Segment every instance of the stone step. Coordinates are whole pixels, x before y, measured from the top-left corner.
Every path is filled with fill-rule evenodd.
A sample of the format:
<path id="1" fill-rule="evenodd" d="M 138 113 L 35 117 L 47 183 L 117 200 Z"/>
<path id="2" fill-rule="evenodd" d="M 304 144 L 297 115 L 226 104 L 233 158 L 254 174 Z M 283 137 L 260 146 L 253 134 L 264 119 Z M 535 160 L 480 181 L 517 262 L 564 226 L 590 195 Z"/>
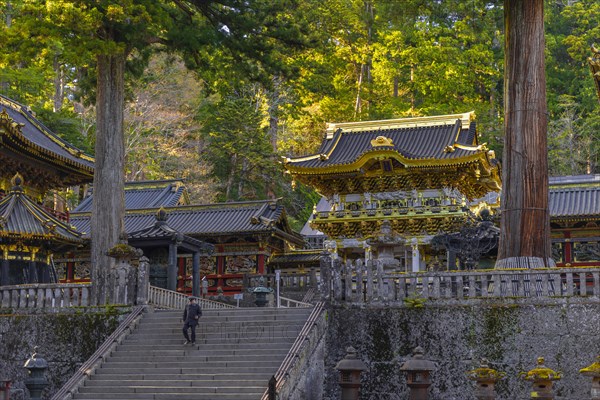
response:
<path id="1" fill-rule="evenodd" d="M 142 382 L 146 381 L 152 383 L 156 381 L 174 381 L 183 380 L 196 382 L 203 381 L 216 381 L 228 383 L 242 381 L 268 381 L 272 374 L 255 372 L 240 372 L 234 373 L 230 372 L 217 373 L 200 373 L 196 374 L 188 373 L 184 375 L 180 373 L 175 373 L 171 374 L 167 373 L 163 374 L 157 373 L 138 373 L 135 371 L 132 373 L 126 374 L 101 373 L 93 375 L 92 379 L 86 382 L 86 385 L 93 385 L 103 381 L 113 381 L 120 382 L 135 381 Z"/>
<path id="2" fill-rule="evenodd" d="M 263 336 L 248 337 L 232 336 L 221 338 L 217 337 L 209 338 L 204 338 L 197 333 L 196 336 L 196 345 L 208 345 L 217 346 L 223 344 L 256 344 L 260 343 L 283 344 L 290 344 L 294 342 L 297 337 L 292 335 L 283 337 L 284 336 L 271 337 L 267 335 Z M 135 345 L 141 344 L 145 345 L 149 344 L 153 344 L 157 346 L 166 345 L 170 346 L 183 344 L 184 338 L 181 332 L 177 335 L 174 335 L 167 338 L 150 337 L 146 338 L 134 339 L 127 340 L 123 342 L 124 344 Z"/>
<path id="3" fill-rule="evenodd" d="M 249 361 L 259 362 L 265 358 L 266 354 L 264 353 L 247 353 L 235 355 L 210 355 L 194 354 L 161 356 L 147 355 L 139 355 L 136 357 L 128 357 L 115 353 L 107 360 L 110 362 L 127 362 L 133 360 L 139 363 L 169 363 L 180 362 L 178 363 L 188 362 L 203 363 L 208 364 L 216 362 L 251 362 Z M 269 359 L 282 361 L 287 352 L 273 352 L 269 351 L 268 355 Z"/>
<path id="4" fill-rule="evenodd" d="M 269 377 L 275 373 L 278 367 L 274 368 L 268 365 L 251 367 L 245 366 L 201 366 L 191 367 L 187 366 L 181 367 L 173 366 L 165 367 L 147 366 L 139 365 L 135 368 L 120 366 L 106 365 L 101 368 L 97 369 L 94 376 L 108 374 L 112 374 L 124 376 L 129 374 L 176 375 L 192 375 L 221 374 L 236 374 L 257 373 L 269 375 Z"/>
<path id="5" fill-rule="evenodd" d="M 80 393 L 74 396 L 74 399 L 79 400 L 102 400 L 106 399 L 115 400 L 135 400 L 139 399 L 148 400 L 260 400 L 262 396 L 263 392 L 257 393 L 244 391 L 240 393 L 196 393 L 192 394 L 172 393 L 160 393 L 156 394 L 146 393 Z"/>
<path id="6" fill-rule="evenodd" d="M 194 380 L 185 379 L 175 380 L 127 380 L 120 379 L 110 380 L 105 379 L 101 380 L 92 380 L 85 383 L 85 392 L 98 392 L 97 388 L 104 389 L 108 392 L 118 391 L 119 388 L 138 388 L 149 387 L 172 388 L 195 388 L 228 387 L 233 382 L 230 380 L 216 379 Z M 266 389 L 269 380 L 262 376 L 260 379 L 236 379 L 235 382 L 239 387 L 256 387 Z M 80 392 L 84 392 L 82 389 Z"/>
<path id="7" fill-rule="evenodd" d="M 207 346 L 197 346 L 182 345 L 183 337 L 176 344 L 159 346 L 148 344 L 134 344 L 126 342 L 119 346 L 118 351 L 113 352 L 113 355 L 122 354 L 133 359 L 140 354 L 165 355 L 184 355 L 190 353 L 206 355 L 223 355 L 230 354 L 235 355 L 244 354 L 249 352 L 253 353 L 258 352 L 263 353 L 267 351 L 272 352 L 286 352 L 290 349 L 287 343 L 282 344 L 264 343 L 235 343 L 237 344 L 227 343 L 221 344 L 218 348 Z"/>
<path id="8" fill-rule="evenodd" d="M 101 385 L 97 386 L 85 386 L 79 389 L 79 393 L 117 393 L 122 394 L 145 393 L 151 393 L 155 394 L 160 393 L 182 393 L 193 394 L 201 392 L 204 393 L 242 393 L 253 392 L 258 394 L 264 392 L 269 382 L 264 382 L 264 384 L 258 385 L 252 384 L 252 386 L 238 386 L 237 381 L 235 386 L 228 385 L 224 386 L 216 386 L 213 382 L 213 385 L 202 386 L 170 387 L 164 387 L 159 385 L 151 386 L 128 386 L 118 383 L 118 386 Z"/>
<path id="9" fill-rule="evenodd" d="M 256 362 L 252 361 L 213 361 L 210 363 L 202 363 L 192 360 L 170 361 L 163 362 L 161 361 L 140 363 L 132 360 L 122 361 L 110 358 L 110 362 L 106 362 L 101 368 L 141 368 L 145 369 L 154 368 L 175 368 L 190 369 L 194 368 L 199 369 L 204 368 L 208 369 L 213 368 L 220 368 L 233 367 L 250 369 L 256 366 Z M 277 369 L 281 363 L 281 360 L 270 360 L 268 356 L 266 355 L 262 357 L 265 359 L 261 362 L 261 366 L 266 367 L 273 367 Z"/>

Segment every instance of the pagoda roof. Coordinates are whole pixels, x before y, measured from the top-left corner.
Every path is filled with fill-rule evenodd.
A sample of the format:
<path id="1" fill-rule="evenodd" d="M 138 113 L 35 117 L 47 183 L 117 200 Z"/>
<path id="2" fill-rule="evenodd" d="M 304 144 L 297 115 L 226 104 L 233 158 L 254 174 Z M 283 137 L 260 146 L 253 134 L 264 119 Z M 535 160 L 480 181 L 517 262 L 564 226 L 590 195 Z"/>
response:
<path id="1" fill-rule="evenodd" d="M 22 186 L 21 188 L 22 181 L 20 177 L 13 178 L 14 186 L 5 197 L 0 200 L 0 237 L 16 239 L 34 240 L 41 240 L 55 242 L 63 244 L 81 244 L 83 240 L 80 233 L 73 227 L 58 219 L 36 203 L 24 193 Z"/>
<path id="2" fill-rule="evenodd" d="M 213 237 L 220 236 L 267 233 L 278 236 L 298 245 L 303 245 L 302 237 L 291 229 L 288 223 L 284 208 L 278 200 L 264 200 L 262 201 L 234 202 L 198 205 L 188 205 L 163 208 L 169 217 L 169 226 L 174 230 L 183 234 L 198 237 Z M 147 228 L 153 224 L 158 209 L 147 209 L 127 210 L 124 220 L 126 232 L 136 232 Z M 89 235 L 90 229 L 90 214 L 73 212 L 71 216 L 71 223 L 85 235 Z"/>
<path id="3" fill-rule="evenodd" d="M 594 81 L 596 88 L 599 101 L 600 101 L 600 50 L 592 46 L 592 56 L 588 59 Z"/>
<path id="4" fill-rule="evenodd" d="M 597 219 L 600 215 L 600 174 L 586 175 L 570 176 L 550 178 L 549 199 L 549 205 L 550 215 L 552 219 L 580 218 L 592 218 Z"/>
<path id="5" fill-rule="evenodd" d="M 168 216 L 163 207 L 156 213 L 154 223 L 145 228 L 128 234 L 129 244 L 134 246 L 153 245 L 164 243 L 178 242 L 180 246 L 190 251 L 212 252 L 214 247 L 210 244 L 208 244 L 177 231 L 170 226 L 167 221 Z"/>
<path id="6" fill-rule="evenodd" d="M 36 118 L 29 108 L 1 95 L 0 96 L 0 150 L 4 149 L 12 154 L 20 162 L 36 163 L 42 165 L 46 169 L 53 171 L 57 170 L 62 172 L 59 179 L 68 184 L 74 184 L 92 181 L 94 170 L 94 158 L 68 143 L 53 133 L 42 123 Z M 33 180 L 35 176 L 27 177 Z M 25 175 L 26 171 L 20 171 Z"/>
<path id="7" fill-rule="evenodd" d="M 334 168 L 338 171 L 350 171 L 361 167 L 370 154 L 379 155 L 383 152 L 393 155 L 408 167 L 420 167 L 429 165 L 450 164 L 471 159 L 488 152 L 484 145 L 478 145 L 473 113 L 467 113 L 433 117 L 423 117 L 375 121 L 329 124 L 327 134 L 317 154 L 303 157 L 285 159 L 286 167 L 293 173 L 307 173 L 328 170 Z"/>
<path id="8" fill-rule="evenodd" d="M 377 192 L 397 190 L 428 189 L 451 187 L 458 189 L 469 199 L 477 198 L 492 190 L 501 190 L 501 171 L 493 151 L 487 149 L 485 144 L 478 144 L 474 113 L 468 112 L 463 114 L 358 122 L 329 124 L 327 133 L 317 153 L 313 155 L 284 159 L 284 167 L 294 178 L 315 189 L 323 195 L 355 193 L 357 189 L 366 192 Z"/>
<path id="9" fill-rule="evenodd" d="M 179 205 L 188 203 L 188 196 L 186 188 L 182 180 L 176 179 L 171 180 L 165 180 L 126 182 L 124 187 L 125 203 L 126 209 L 155 209 L 161 207 L 174 207 Z M 76 208 L 73 212 L 88 212 L 92 211 L 93 194 L 85 198 Z"/>

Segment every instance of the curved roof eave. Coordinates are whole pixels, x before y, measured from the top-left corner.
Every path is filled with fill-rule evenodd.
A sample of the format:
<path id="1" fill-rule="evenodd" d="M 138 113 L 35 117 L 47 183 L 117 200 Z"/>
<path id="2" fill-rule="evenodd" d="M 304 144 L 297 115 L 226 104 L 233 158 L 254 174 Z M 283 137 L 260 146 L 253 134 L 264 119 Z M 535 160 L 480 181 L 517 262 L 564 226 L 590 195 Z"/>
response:
<path id="1" fill-rule="evenodd" d="M 385 157 L 397 160 L 408 168 L 434 168 L 442 166 L 464 165 L 479 161 L 491 166 L 490 161 L 485 150 L 473 148 L 472 153 L 459 157 L 443 159 L 435 158 L 437 159 L 412 159 L 404 156 L 396 150 L 386 149 L 378 149 L 363 153 L 361 157 L 351 163 L 345 164 L 336 164 L 324 167 L 306 167 L 296 166 L 292 164 L 286 164 L 286 167 L 290 173 L 301 175 L 312 175 L 316 174 L 321 175 L 329 173 L 345 173 L 358 171 L 370 160 Z"/>

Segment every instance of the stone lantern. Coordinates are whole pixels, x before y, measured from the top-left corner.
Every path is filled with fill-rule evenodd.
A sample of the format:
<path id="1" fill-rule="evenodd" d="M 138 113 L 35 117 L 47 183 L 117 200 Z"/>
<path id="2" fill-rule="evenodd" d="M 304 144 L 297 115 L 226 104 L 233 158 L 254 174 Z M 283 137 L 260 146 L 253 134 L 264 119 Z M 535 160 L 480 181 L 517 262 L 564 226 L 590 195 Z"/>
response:
<path id="1" fill-rule="evenodd" d="M 40 400 L 42 399 L 41 395 L 43 391 L 48 384 L 48 380 L 44 377 L 45 373 L 48 368 L 48 364 L 45 359 L 38 357 L 37 351 L 39 347 L 35 346 L 33 355 L 25 362 L 24 367 L 29 370 L 29 377 L 25 380 L 25 384 L 29 391 L 31 400 Z"/>
<path id="2" fill-rule="evenodd" d="M 580 370 L 580 373 L 586 376 L 592 377 L 591 400 L 600 400 L 600 356 L 597 356 L 596 362 L 587 367 Z"/>
<path id="3" fill-rule="evenodd" d="M 273 289 L 264 286 L 264 278 L 260 277 L 259 281 L 259 285 L 252 290 L 255 297 L 255 304 L 259 307 L 265 307 L 268 303 L 267 294 L 273 293 Z"/>
<path id="4" fill-rule="evenodd" d="M 523 379 L 534 383 L 530 398 L 541 400 L 554 400 L 553 385 L 553 381 L 560 380 L 562 376 L 560 372 L 557 372 L 549 368 L 544 365 L 545 360 L 542 356 L 537 359 L 537 367 L 524 374 Z"/>
<path id="5" fill-rule="evenodd" d="M 409 400 L 428 400 L 428 389 L 431 384 L 431 372 L 436 369 L 436 365 L 434 362 L 424 359 L 424 350 L 419 346 L 412 351 L 412 358 L 406 361 L 400 366 L 400 370 L 406 372 L 407 376 L 407 384 L 410 390 Z"/>
<path id="6" fill-rule="evenodd" d="M 474 393 L 477 400 L 496 400 L 495 385 L 496 382 L 504 378 L 506 374 L 490 368 L 486 359 L 482 359 L 481 362 L 480 367 L 470 371 L 467 374 L 469 379 L 474 380 L 476 383 L 475 393 Z"/>
<path id="7" fill-rule="evenodd" d="M 359 400 L 359 395 L 361 383 L 360 378 L 361 372 L 367 369 L 365 364 L 358 358 L 356 350 L 352 347 L 348 347 L 346 350 L 347 353 L 345 357 L 337 363 L 336 368 L 340 373 L 339 382 L 342 392 L 341 400 Z"/>

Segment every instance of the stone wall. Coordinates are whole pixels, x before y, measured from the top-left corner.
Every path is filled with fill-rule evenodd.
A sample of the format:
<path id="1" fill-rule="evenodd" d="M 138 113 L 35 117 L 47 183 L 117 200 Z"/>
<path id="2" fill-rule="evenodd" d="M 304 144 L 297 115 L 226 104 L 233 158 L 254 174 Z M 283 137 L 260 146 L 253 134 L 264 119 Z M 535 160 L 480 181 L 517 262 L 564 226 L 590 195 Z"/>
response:
<path id="1" fill-rule="evenodd" d="M 550 300 L 545 303 L 529 304 L 510 299 L 471 303 L 467 305 L 432 303 L 375 308 L 350 308 L 339 306 L 329 309 L 324 391 L 326 398 L 339 399 L 338 373 L 335 369 L 336 363 L 346 355 L 345 348 L 352 345 L 369 368 L 362 375 L 362 400 L 399 400 L 408 398 L 405 376 L 398 368 L 416 345 L 422 346 L 426 352 L 425 356 L 439 365 L 433 376 L 434 385 L 430 391 L 430 400 L 473 400 L 473 384 L 465 375 L 483 356 L 489 360 L 492 367 L 507 374 L 507 378 L 497 385 L 498 400 L 529 399 L 531 384 L 519 378 L 519 373 L 534 368 L 538 355 L 546 358 L 546 366 L 564 373 L 563 379 L 556 384 L 556 400 L 584 400 L 590 398 L 591 379 L 578 374 L 580 368 L 590 365 L 600 353 L 600 304 L 597 299 L 588 300 L 571 298 Z"/>
<path id="2" fill-rule="evenodd" d="M 25 389 L 24 382 L 27 377 L 27 371 L 22 367 L 33 352 L 35 346 L 38 346 L 38 354 L 48 362 L 49 368 L 46 377 L 51 383 L 44 393 L 46 397 L 57 390 L 68 380 L 84 361 L 89 358 L 111 333 L 115 330 L 127 309 L 120 310 L 115 308 L 99 309 L 90 309 L 83 308 L 71 310 L 71 312 L 51 313 L 41 311 L 25 314 L 0 313 L 0 376 L 13 380 L 12 388 Z"/>

